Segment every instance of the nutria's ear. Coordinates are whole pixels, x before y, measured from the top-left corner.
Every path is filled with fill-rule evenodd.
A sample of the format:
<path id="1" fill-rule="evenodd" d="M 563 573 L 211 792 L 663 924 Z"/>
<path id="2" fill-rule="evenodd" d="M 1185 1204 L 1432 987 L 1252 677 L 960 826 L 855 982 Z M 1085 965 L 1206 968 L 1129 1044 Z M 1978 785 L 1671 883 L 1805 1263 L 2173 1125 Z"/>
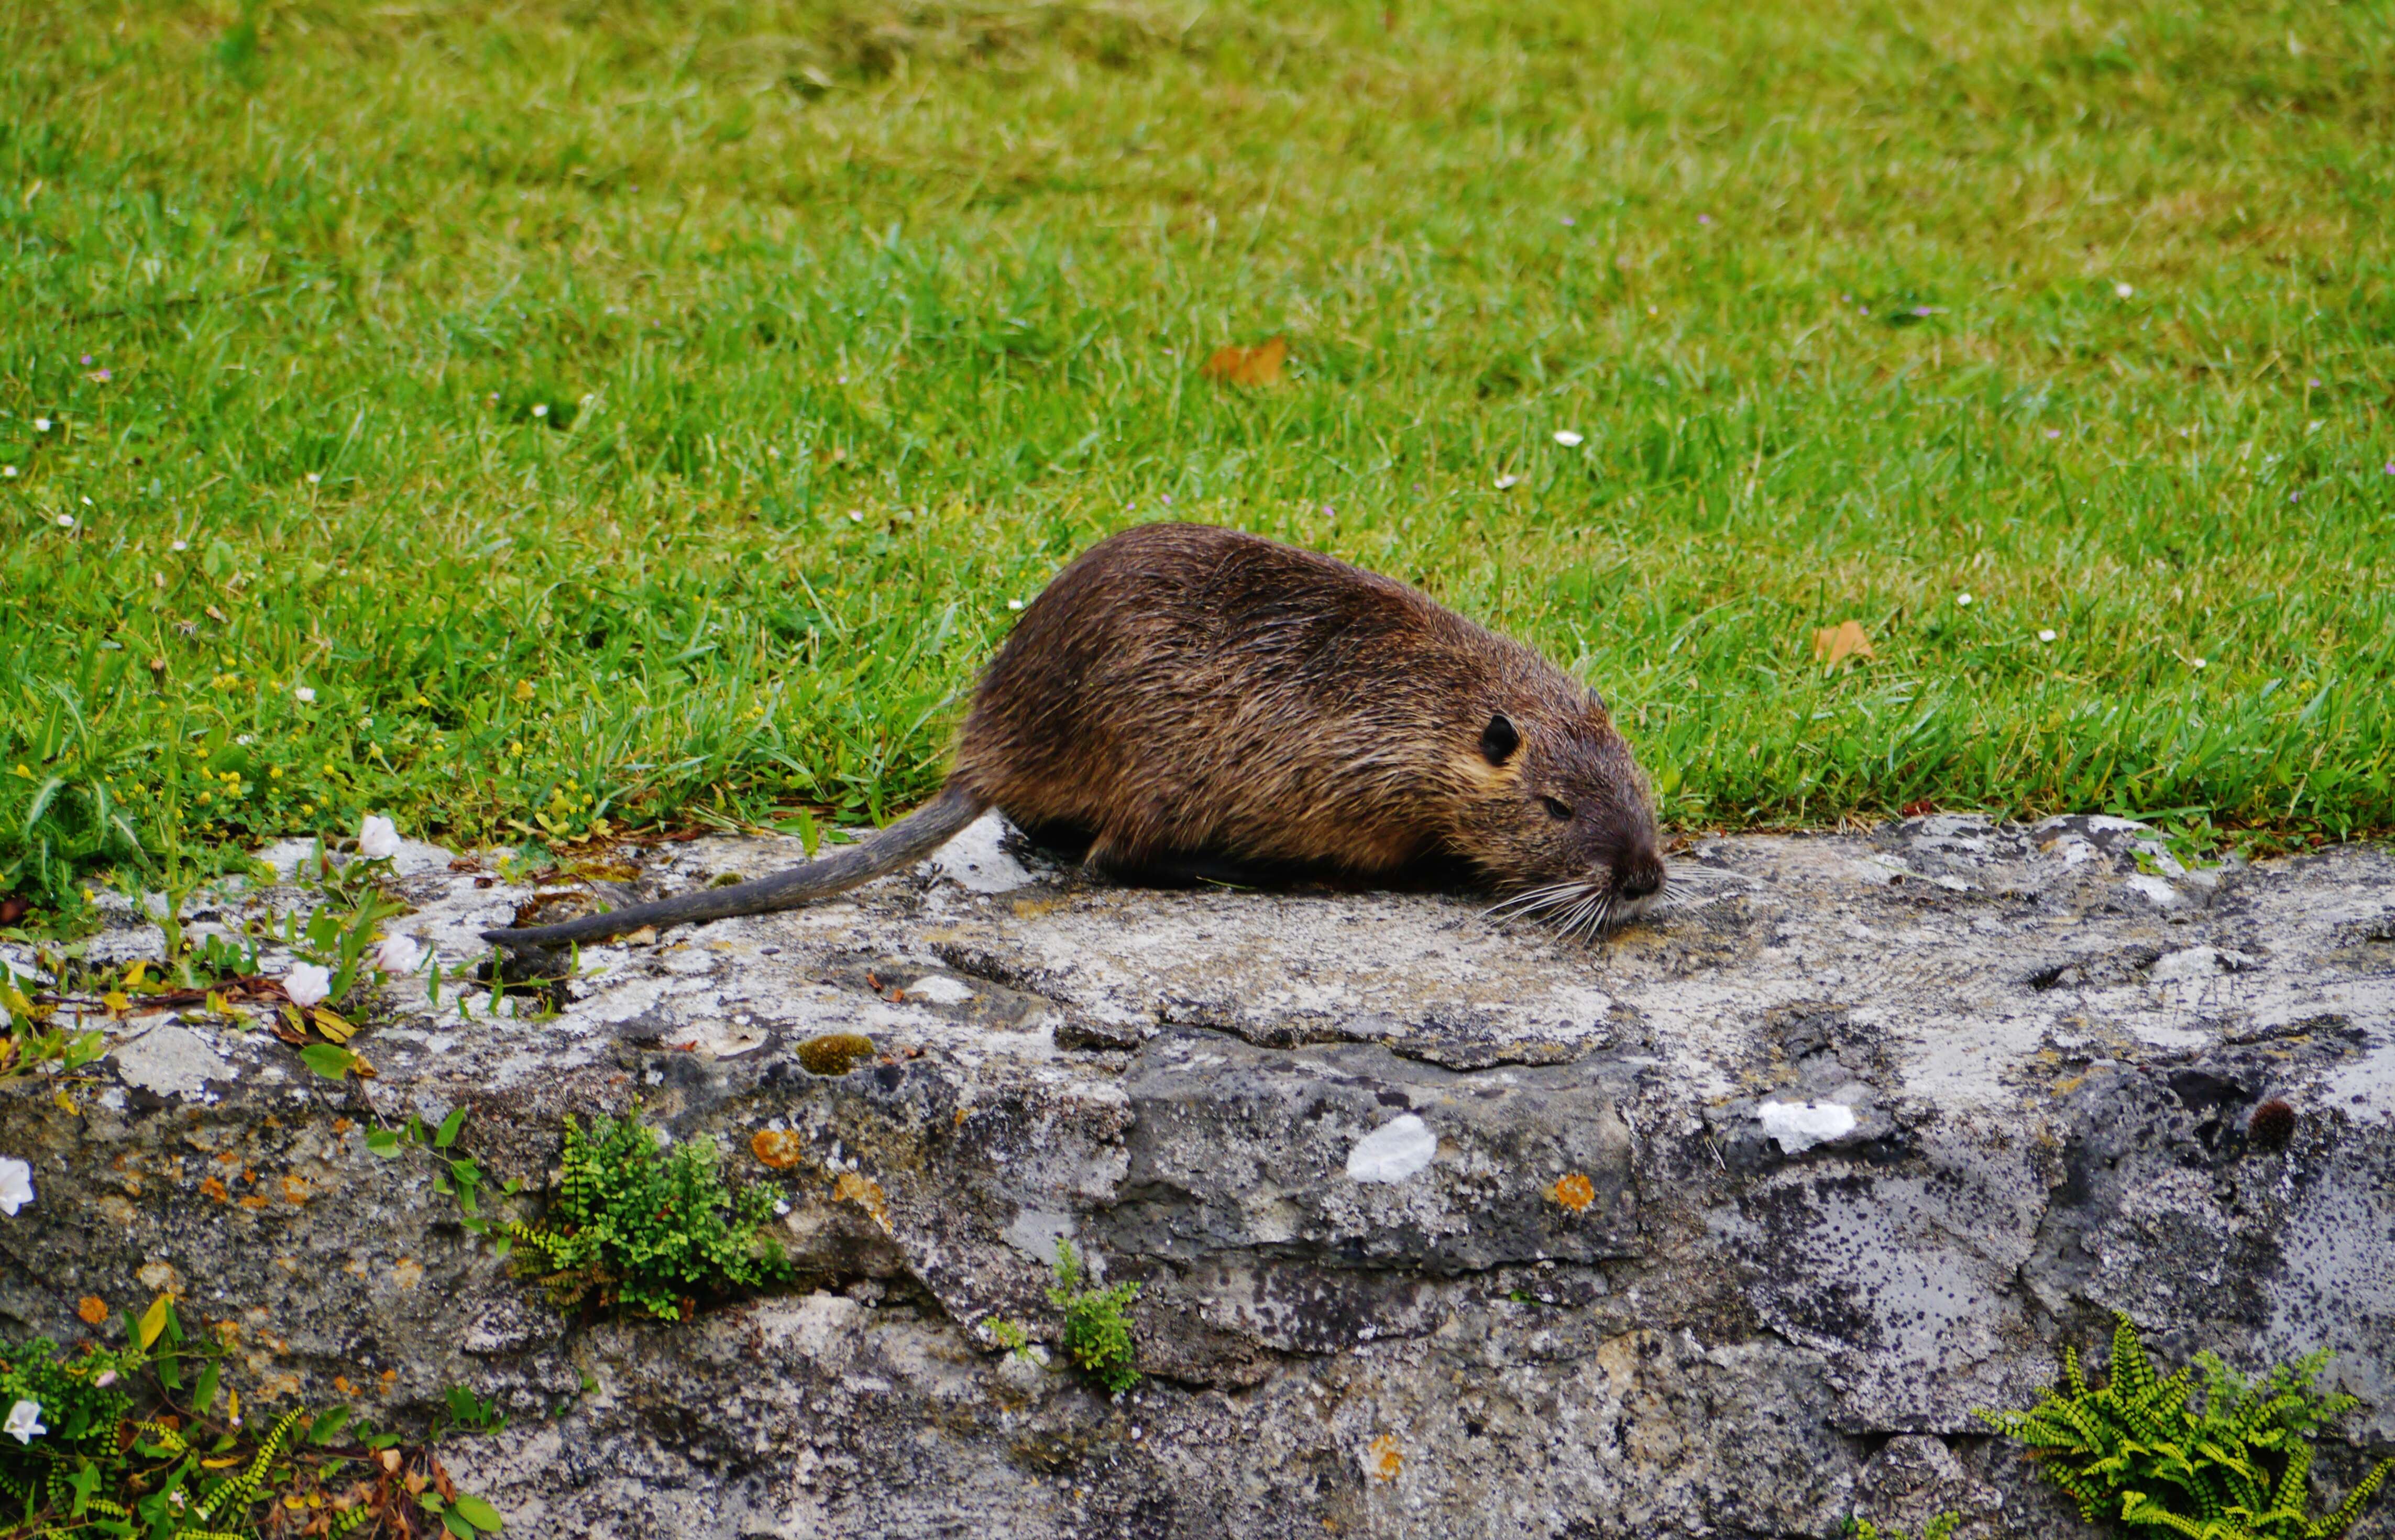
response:
<path id="1" fill-rule="evenodd" d="M 1501 766 L 1504 765 L 1519 747 L 1519 736 L 1513 724 L 1502 713 L 1492 715 L 1481 736 L 1479 748 L 1490 765 Z"/>

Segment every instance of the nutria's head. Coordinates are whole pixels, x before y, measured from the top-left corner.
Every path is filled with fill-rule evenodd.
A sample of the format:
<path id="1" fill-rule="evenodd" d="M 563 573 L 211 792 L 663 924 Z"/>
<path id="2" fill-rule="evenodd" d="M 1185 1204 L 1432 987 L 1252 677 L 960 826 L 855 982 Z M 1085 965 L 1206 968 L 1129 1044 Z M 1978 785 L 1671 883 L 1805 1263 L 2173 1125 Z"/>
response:
<path id="1" fill-rule="evenodd" d="M 1499 908 L 1508 915 L 1542 917 L 1568 932 L 1598 933 L 1634 919 L 1660 901 L 1666 881 L 1647 782 L 1599 699 L 1582 692 L 1564 700 L 1542 691 L 1505 709 L 1492 709 L 1479 724 L 1477 741 L 1468 746 L 1471 788 L 1462 817 L 1463 855 L 1509 896 Z"/>

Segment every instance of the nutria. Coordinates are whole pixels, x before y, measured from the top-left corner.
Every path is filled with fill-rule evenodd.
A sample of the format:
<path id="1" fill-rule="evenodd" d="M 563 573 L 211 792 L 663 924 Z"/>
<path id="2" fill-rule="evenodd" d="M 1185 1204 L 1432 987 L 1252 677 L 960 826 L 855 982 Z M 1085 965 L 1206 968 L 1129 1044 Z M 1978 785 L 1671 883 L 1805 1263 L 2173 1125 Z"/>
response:
<path id="1" fill-rule="evenodd" d="M 943 791 L 913 815 L 853 846 L 769 877 L 547 926 L 484 932 L 484 939 L 515 949 L 591 940 L 629 931 L 795 908 L 916 863 L 994 806 L 1039 843 L 1079 853 L 1091 866 L 1124 881 L 1168 883 L 1307 874 L 1374 883 L 1450 872 L 1510 896 L 1504 908 L 1594 933 L 1648 908 L 1665 883 L 1647 782 L 1599 698 L 1526 647 L 1462 618 L 1408 586 L 1326 556 L 1228 529 L 1163 523 L 1118 533 L 1079 556 L 1030 605 L 978 684 Z"/>

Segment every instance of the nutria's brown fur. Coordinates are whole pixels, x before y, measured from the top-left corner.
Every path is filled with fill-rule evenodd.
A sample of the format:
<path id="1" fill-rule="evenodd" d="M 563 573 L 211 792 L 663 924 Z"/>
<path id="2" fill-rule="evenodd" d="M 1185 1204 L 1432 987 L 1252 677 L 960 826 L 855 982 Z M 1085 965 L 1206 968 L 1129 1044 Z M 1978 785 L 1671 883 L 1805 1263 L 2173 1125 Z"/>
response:
<path id="1" fill-rule="evenodd" d="M 1599 699 L 1526 647 L 1456 616 L 1413 589 L 1329 557 L 1217 527 L 1167 523 L 1121 532 L 1077 558 L 1035 601 L 985 672 L 958 741 L 954 768 L 939 799 L 858 845 L 766 879 L 552 926 L 484 933 L 487 939 L 515 947 L 592 939 L 628 930 L 793 907 L 913 863 L 993 805 L 1042 843 L 1081 850 L 1092 864 L 1121 878 L 1148 881 L 1307 872 L 1375 882 L 1453 870 L 1578 928 L 1618 923 L 1648 905 L 1664 882 L 1647 783 Z"/>

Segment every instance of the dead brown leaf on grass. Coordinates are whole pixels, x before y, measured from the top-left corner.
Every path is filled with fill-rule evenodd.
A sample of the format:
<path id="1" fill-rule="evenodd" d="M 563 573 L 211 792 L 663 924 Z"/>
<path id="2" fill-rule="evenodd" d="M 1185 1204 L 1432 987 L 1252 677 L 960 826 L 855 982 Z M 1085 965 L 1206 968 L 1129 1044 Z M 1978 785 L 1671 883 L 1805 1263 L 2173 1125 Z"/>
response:
<path id="1" fill-rule="evenodd" d="M 1849 619 L 1834 627 L 1818 629 L 1813 635 L 1813 653 L 1816 658 L 1834 669 L 1855 658 L 1873 659 L 1875 653 L 1868 635 L 1859 622 Z"/>
<path id="2" fill-rule="evenodd" d="M 1200 369 L 1205 378 L 1221 384 L 1260 387 L 1276 385 L 1283 381 L 1283 367 L 1289 351 L 1286 339 L 1277 336 L 1254 347 L 1225 346 L 1217 350 Z"/>

